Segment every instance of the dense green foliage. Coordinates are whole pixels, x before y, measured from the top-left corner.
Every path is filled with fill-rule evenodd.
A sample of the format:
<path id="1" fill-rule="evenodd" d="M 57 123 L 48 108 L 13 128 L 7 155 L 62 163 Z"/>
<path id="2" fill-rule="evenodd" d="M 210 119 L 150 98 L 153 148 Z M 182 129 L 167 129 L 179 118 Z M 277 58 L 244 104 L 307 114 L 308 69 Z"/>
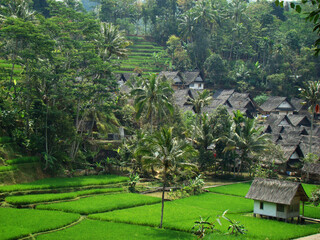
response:
<path id="1" fill-rule="evenodd" d="M 92 135 L 93 125 L 87 124 L 88 121 L 96 121 L 103 118 L 112 118 L 113 114 L 110 110 L 113 105 L 110 93 L 116 90 L 115 80 L 112 75 L 112 65 L 109 60 L 113 56 L 125 56 L 125 47 L 129 45 L 118 27 L 108 24 L 109 28 L 101 28 L 102 24 L 91 15 L 84 12 L 79 3 L 48 1 L 48 17 L 45 18 L 32 10 L 31 1 L 10 1 L 2 0 L 1 5 L 1 25 L 0 38 L 2 54 L 0 57 L 6 59 L 5 65 L 1 65 L 0 116 L 1 134 L 10 137 L 25 150 L 32 153 L 41 153 L 43 166 L 46 171 L 55 171 L 62 166 L 75 167 L 85 165 L 87 149 L 85 143 L 88 136 Z"/>
<path id="2" fill-rule="evenodd" d="M 46 189 L 63 188 L 67 188 L 87 186 L 94 185 L 102 185 L 118 183 L 125 182 L 130 178 L 121 176 L 111 175 L 94 175 L 92 176 L 88 176 L 68 178 L 49 178 L 35 181 L 35 182 L 20 184 L 14 185 L 0 186 L 0 192 L 9 192 L 18 191 L 35 190 Z"/>
<path id="3" fill-rule="evenodd" d="M 191 70 L 198 68 L 206 74 L 207 81 L 218 86 L 227 87 L 236 87 L 241 91 L 263 91 L 270 90 L 274 94 L 293 96 L 297 94 L 297 90 L 305 80 L 316 80 L 319 76 L 318 64 L 319 60 L 313 56 L 313 45 L 318 36 L 312 32 L 313 24 L 304 20 L 302 15 L 290 9 L 289 3 L 285 3 L 283 8 L 267 1 L 251 2 L 245 2 L 237 0 L 229 1 L 206 0 L 198 1 L 187 0 L 183 1 L 171 0 L 157 1 L 151 0 L 140 2 L 129 0 L 116 1 L 110 0 L 100 1 L 99 16 L 103 21 L 107 20 L 119 25 L 130 34 L 136 33 L 150 35 L 159 43 L 167 46 L 167 52 L 170 59 L 169 70 Z M 304 12 L 309 12 L 312 8 L 306 4 L 302 6 Z M 316 14 L 308 19 L 317 21 Z M 129 5 L 129 8 L 123 9 L 123 5 Z"/>
<path id="4" fill-rule="evenodd" d="M 0 219 L 1 223 L 0 228 L 0 239 L 15 239 L 23 237 L 33 233 L 59 228 L 72 223 L 78 220 L 80 216 L 79 214 L 64 213 L 60 212 L 52 211 L 43 211 L 24 209 L 0 208 Z"/>
<path id="5" fill-rule="evenodd" d="M 84 198 L 74 201 L 58 203 L 47 204 L 43 205 L 38 205 L 36 209 L 54 210 L 58 210 L 67 212 L 71 212 L 85 214 L 90 214 L 99 212 L 103 212 L 132 207 L 136 206 L 152 204 L 161 202 L 159 198 L 152 197 L 140 195 L 139 194 L 127 193 L 128 194 L 123 194 L 105 195 L 89 197 Z"/>
<path id="6" fill-rule="evenodd" d="M 164 230 L 148 227 L 133 225 L 119 223 L 105 222 L 90 220 L 85 220 L 73 227 L 60 231 L 53 233 L 42 235 L 36 238 L 40 240 L 71 239 L 95 239 L 99 240 L 110 239 L 120 240 L 127 239 L 145 240 L 153 239 L 157 240 L 158 239 L 193 239 L 193 235 L 187 233 L 176 231 L 168 230 Z"/>

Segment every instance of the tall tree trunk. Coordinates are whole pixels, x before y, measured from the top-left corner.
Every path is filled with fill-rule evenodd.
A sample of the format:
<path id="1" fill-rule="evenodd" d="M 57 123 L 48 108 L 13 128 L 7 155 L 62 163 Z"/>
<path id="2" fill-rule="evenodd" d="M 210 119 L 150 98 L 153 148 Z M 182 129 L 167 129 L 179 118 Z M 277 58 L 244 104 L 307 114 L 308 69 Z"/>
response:
<path id="1" fill-rule="evenodd" d="M 163 185 L 162 192 L 162 200 L 161 205 L 162 203 L 161 208 L 161 219 L 159 228 L 162 228 L 163 223 L 164 207 L 164 198 L 165 194 L 166 180 L 166 172 L 167 170 L 165 166 L 164 173 Z"/>
<path id="2" fill-rule="evenodd" d="M 312 149 L 312 145 L 313 131 L 314 119 L 314 115 L 315 107 L 313 106 L 311 106 L 312 108 L 311 124 L 311 131 L 309 139 L 309 153 L 311 153 Z"/>

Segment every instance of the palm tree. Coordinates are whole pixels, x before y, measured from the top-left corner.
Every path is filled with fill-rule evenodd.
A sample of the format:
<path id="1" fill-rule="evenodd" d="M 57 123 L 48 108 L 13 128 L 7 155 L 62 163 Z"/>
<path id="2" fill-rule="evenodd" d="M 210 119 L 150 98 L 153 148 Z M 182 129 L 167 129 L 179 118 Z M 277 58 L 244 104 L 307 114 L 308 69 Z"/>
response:
<path id="1" fill-rule="evenodd" d="M 162 197 L 161 214 L 161 218 L 159 227 L 162 228 L 163 223 L 164 207 L 164 197 L 165 189 L 168 185 L 168 178 L 171 173 L 175 173 L 176 169 L 184 165 L 195 166 L 191 164 L 183 163 L 183 160 L 188 159 L 189 156 L 195 153 L 194 149 L 188 144 L 184 140 L 180 140 L 173 136 L 173 128 L 169 128 L 163 127 L 158 131 L 151 135 L 147 138 L 148 146 L 145 150 L 145 156 L 143 157 L 145 164 L 150 165 L 150 164 L 160 170 L 160 174 L 162 181 L 163 186 L 162 189 Z"/>
<path id="2" fill-rule="evenodd" d="M 188 97 L 188 101 L 193 107 L 193 109 L 196 115 L 196 121 L 195 126 L 198 126 L 198 124 L 202 109 L 209 104 L 212 98 L 209 91 L 205 89 L 204 91 L 200 92 L 198 92 L 198 94 L 196 97 L 192 98 Z M 192 132 L 195 133 L 195 131 Z M 194 135 L 193 138 L 194 140 Z"/>
<path id="3" fill-rule="evenodd" d="M 195 128 L 195 133 L 196 137 L 194 141 L 195 145 L 195 148 L 199 150 L 199 161 L 200 169 L 204 169 L 205 166 L 209 164 L 212 159 L 212 151 L 208 150 L 209 147 L 211 147 L 214 141 L 213 131 L 212 122 L 208 115 L 204 113 L 201 117 L 201 124 Z"/>
<path id="4" fill-rule="evenodd" d="M 179 29 L 183 40 L 185 40 L 188 42 L 193 42 L 193 36 L 195 28 L 195 24 L 194 13 L 190 10 L 186 12 L 178 19 L 179 23 Z"/>
<path id="5" fill-rule="evenodd" d="M 212 96 L 210 96 L 210 92 L 209 91 L 205 89 L 204 91 L 200 92 L 198 92 L 197 96 L 193 98 L 189 98 L 188 101 L 193 107 L 194 112 L 198 115 L 200 115 L 203 108 L 204 107 L 208 105 L 212 99 Z"/>
<path id="6" fill-rule="evenodd" d="M 110 60 L 110 59 L 114 54 L 118 57 L 126 57 L 127 55 L 128 50 L 126 49 L 131 43 L 130 41 L 126 40 L 124 31 L 119 30 L 119 26 L 116 26 L 111 23 L 101 22 L 100 26 L 100 30 L 103 40 L 103 44 L 101 48 L 102 49 L 101 54 L 103 58 L 103 60 Z"/>
<path id="7" fill-rule="evenodd" d="M 139 119 L 144 113 L 146 117 L 150 122 L 151 134 L 153 130 L 153 117 L 158 114 L 158 127 L 162 116 L 167 114 L 167 110 L 171 115 L 174 110 L 173 104 L 172 106 L 171 98 L 173 91 L 170 84 L 164 76 L 164 78 L 160 78 L 153 74 L 149 78 L 145 78 L 140 82 L 138 87 L 132 89 L 130 94 L 135 97 L 134 101 L 134 105 L 136 110 L 136 118 Z"/>
<path id="8" fill-rule="evenodd" d="M 6 19 L 8 18 L 6 17 L 18 18 L 26 21 L 33 20 L 35 16 L 35 11 L 30 9 L 29 7 L 31 3 L 31 1 L 27 0 L 14 0 L 10 1 L 7 1 L 9 2 L 5 5 L 0 5 L 1 12 L 4 12 L 4 14 L 0 14 L 0 18 L 2 21 Z"/>
<path id="9" fill-rule="evenodd" d="M 306 100 L 305 104 L 306 104 L 310 105 L 309 110 L 311 113 L 311 132 L 309 140 L 309 153 L 311 153 L 312 142 L 313 132 L 314 118 L 315 108 L 318 103 L 319 103 L 320 99 L 320 81 L 309 81 L 306 85 L 305 83 L 305 88 L 301 88 L 299 89 L 300 93 L 300 96 Z"/>
<path id="10" fill-rule="evenodd" d="M 231 132 L 230 136 L 226 139 L 227 145 L 224 151 L 232 150 L 232 151 L 236 150 L 239 152 L 240 156 L 239 168 L 238 171 L 240 172 L 242 164 L 247 162 L 250 167 L 251 165 L 251 158 L 255 155 L 267 151 L 269 146 L 270 140 L 269 134 L 264 134 L 262 127 L 256 128 L 256 123 L 255 119 L 251 119 L 244 116 L 243 122 L 240 129 L 238 124 L 234 123 L 231 128 Z"/>

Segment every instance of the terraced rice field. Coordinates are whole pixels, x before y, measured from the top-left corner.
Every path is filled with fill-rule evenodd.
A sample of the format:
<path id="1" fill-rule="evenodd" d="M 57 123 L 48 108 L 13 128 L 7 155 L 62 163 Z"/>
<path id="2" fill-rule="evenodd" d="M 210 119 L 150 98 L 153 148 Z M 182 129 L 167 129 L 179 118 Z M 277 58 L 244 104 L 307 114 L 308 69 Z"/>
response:
<path id="1" fill-rule="evenodd" d="M 204 239 L 253 239 L 257 240 L 274 239 L 279 240 L 292 239 L 319 232 L 320 224 L 299 225 L 271 220 L 256 218 L 252 217 L 253 201 L 243 197 L 251 183 L 232 184 L 227 186 L 217 187 L 210 192 L 178 200 L 165 202 L 164 213 L 164 222 L 163 229 L 158 228 L 160 221 L 161 207 L 160 198 L 152 197 L 139 194 L 126 193 L 124 177 L 111 175 L 103 176 L 90 176 L 74 178 L 59 178 L 47 179 L 31 183 L 2 188 L 2 194 L 15 195 L 4 198 L 0 210 L 0 239 L 16 239 L 28 236 L 32 239 L 137 239 L 196 239 L 192 229 L 196 221 L 200 219 L 200 215 L 205 220 L 208 216 L 210 222 L 214 222 L 216 231 L 207 235 Z M 230 223 L 218 216 L 228 209 L 227 216 L 234 221 L 239 221 L 248 230 L 246 235 L 239 236 L 227 234 Z M 44 189 L 53 191 L 50 193 L 29 194 L 26 189 L 40 191 Z M 17 209 L 13 207 L 20 204 L 32 204 L 33 209 Z M 92 188 L 75 191 L 71 188 Z M 220 226 L 216 220 L 218 217 L 222 221 Z M 114 184 L 121 184 L 124 186 L 116 188 Z M 314 185 L 308 185 L 311 190 Z"/>
<path id="2" fill-rule="evenodd" d="M 156 73 L 164 70 L 169 57 L 163 56 L 164 48 L 160 46 L 153 42 L 146 40 L 142 37 L 136 36 L 129 36 L 127 37 L 133 44 L 129 48 L 130 51 L 127 59 L 115 60 L 112 61 L 120 66 L 116 73 L 131 73 L 137 69 L 141 70 L 145 73 Z"/>

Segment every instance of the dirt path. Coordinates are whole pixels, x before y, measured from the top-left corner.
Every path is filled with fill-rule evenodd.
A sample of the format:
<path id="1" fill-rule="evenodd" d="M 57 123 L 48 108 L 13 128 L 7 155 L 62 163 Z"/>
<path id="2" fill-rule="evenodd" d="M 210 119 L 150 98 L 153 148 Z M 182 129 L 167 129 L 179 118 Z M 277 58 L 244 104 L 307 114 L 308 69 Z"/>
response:
<path id="1" fill-rule="evenodd" d="M 315 235 L 311 235 L 304 237 L 296 239 L 297 240 L 319 240 L 320 238 L 320 234 L 313 234 Z"/>

